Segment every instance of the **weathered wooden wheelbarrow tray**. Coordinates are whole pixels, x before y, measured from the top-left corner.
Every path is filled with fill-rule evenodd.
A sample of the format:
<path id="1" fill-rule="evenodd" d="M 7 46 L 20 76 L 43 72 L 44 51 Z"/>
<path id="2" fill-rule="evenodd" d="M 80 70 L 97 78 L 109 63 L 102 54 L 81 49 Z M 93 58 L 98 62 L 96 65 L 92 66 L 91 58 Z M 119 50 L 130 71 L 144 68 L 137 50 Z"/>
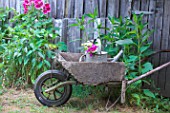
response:
<path id="1" fill-rule="evenodd" d="M 122 81 L 124 79 L 125 71 L 125 67 L 124 63 L 114 62 L 116 63 L 106 62 L 82 62 L 64 61 L 60 61 L 61 64 L 63 68 L 67 70 L 79 83 L 90 85 L 97 85 L 104 84 L 109 82 L 118 81 Z"/>
<path id="2" fill-rule="evenodd" d="M 71 85 L 79 83 L 83 84 L 92 85 L 98 85 L 103 84 L 118 83 L 122 84 L 121 93 L 120 97 L 115 101 L 115 103 L 108 108 L 106 109 L 109 110 L 121 97 L 121 103 L 125 103 L 125 94 L 127 86 L 128 85 L 149 75 L 150 75 L 155 72 L 170 65 L 170 62 L 164 64 L 134 79 L 129 81 L 125 79 L 125 67 L 124 63 L 118 62 L 78 62 L 80 57 L 83 54 L 79 53 L 60 53 L 59 55 L 58 62 L 65 71 L 65 73 L 60 72 L 62 71 L 54 70 L 50 70 L 43 73 L 37 78 L 34 89 L 36 98 L 43 104 L 49 106 L 58 106 L 63 104 L 67 102 L 70 97 L 71 93 Z M 60 79 L 51 83 L 50 85 L 46 85 L 45 89 L 42 88 L 44 84 L 44 80 L 45 81 L 52 78 L 55 78 Z M 51 100 L 48 100 L 48 98 L 49 97 L 45 96 L 49 94 L 51 94 L 55 97 Z M 55 94 L 56 92 L 61 94 L 61 98 L 57 98 Z M 60 88 L 63 87 L 65 91 L 61 92 L 59 91 L 59 87 Z M 72 78 L 74 79 L 69 79 Z"/>

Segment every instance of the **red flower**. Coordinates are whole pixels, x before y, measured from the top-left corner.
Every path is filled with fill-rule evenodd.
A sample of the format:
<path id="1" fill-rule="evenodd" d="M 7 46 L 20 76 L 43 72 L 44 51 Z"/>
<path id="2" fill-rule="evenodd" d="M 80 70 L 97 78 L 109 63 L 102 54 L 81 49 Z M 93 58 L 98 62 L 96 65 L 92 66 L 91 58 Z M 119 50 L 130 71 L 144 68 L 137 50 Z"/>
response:
<path id="1" fill-rule="evenodd" d="M 90 48 L 89 46 L 87 52 L 88 54 L 89 52 L 91 57 L 93 52 L 94 54 L 95 50 L 96 52 L 97 46 L 93 44 Z"/>
<path id="2" fill-rule="evenodd" d="M 42 8 L 44 3 L 43 2 L 42 0 L 34 0 L 34 4 L 36 9 L 41 9 Z"/>
<path id="3" fill-rule="evenodd" d="M 45 14 L 49 14 L 47 13 L 51 12 L 50 4 L 48 3 L 46 3 L 43 7 L 43 13 Z"/>

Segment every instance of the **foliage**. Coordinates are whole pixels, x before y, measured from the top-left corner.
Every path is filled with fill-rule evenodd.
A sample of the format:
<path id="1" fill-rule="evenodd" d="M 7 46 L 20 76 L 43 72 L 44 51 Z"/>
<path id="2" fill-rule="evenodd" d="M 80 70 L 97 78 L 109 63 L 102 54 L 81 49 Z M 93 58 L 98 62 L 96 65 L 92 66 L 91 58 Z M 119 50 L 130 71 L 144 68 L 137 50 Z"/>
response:
<path id="1" fill-rule="evenodd" d="M 43 14 L 44 13 L 39 10 L 35 9 L 33 5 L 26 14 L 19 14 L 14 16 L 10 21 L 15 26 L 13 27 L 8 26 L 8 28 L 7 28 L 9 32 L 7 38 L 11 40 L 7 40 L 3 39 L 2 38 L 0 47 L 2 50 L 0 56 L 1 60 L 1 65 L 3 69 L 2 71 L 6 81 L 6 85 L 14 85 L 21 86 L 32 82 L 33 83 L 35 79 L 39 74 L 48 69 L 51 67 L 50 59 L 51 59 L 55 56 L 55 52 L 52 50 L 58 49 L 62 50 L 66 50 L 66 46 L 63 42 L 59 42 L 55 44 L 52 43 L 57 36 L 59 39 L 59 35 L 54 32 L 57 30 L 59 30 L 59 28 L 53 26 L 53 22 L 51 18 L 48 18 L 48 16 Z"/>
<path id="2" fill-rule="evenodd" d="M 84 14 L 81 19 L 76 18 L 76 20 L 77 22 L 73 24 L 70 25 L 70 27 L 72 27 L 76 26 L 83 32 L 83 36 L 85 37 L 81 38 L 85 41 L 83 42 L 88 42 L 86 41 L 90 40 L 91 34 L 92 36 L 94 32 L 97 32 L 99 37 L 101 35 L 100 30 L 101 28 L 102 30 L 102 25 L 101 23 L 97 21 L 98 11 L 99 10 L 95 9 L 94 13 L 92 13 Z M 90 24 L 95 24 L 96 26 L 96 28 L 92 28 L 92 27 L 89 28 L 85 27 L 89 25 L 90 27 Z"/>

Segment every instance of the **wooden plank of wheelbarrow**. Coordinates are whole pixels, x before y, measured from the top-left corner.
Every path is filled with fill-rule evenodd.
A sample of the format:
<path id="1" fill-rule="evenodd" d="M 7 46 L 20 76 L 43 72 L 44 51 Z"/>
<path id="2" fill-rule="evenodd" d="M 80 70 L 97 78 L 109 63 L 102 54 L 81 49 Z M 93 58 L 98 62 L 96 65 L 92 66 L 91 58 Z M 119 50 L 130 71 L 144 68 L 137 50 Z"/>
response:
<path id="1" fill-rule="evenodd" d="M 60 53 L 59 53 L 64 59 L 65 60 L 67 61 L 78 62 L 80 57 L 84 54 L 82 53 L 72 53 L 66 52 L 62 52 Z"/>
<path id="2" fill-rule="evenodd" d="M 78 81 L 81 83 L 91 85 L 97 85 L 105 83 L 112 82 L 122 81 L 124 77 L 125 73 L 125 67 L 124 63 L 116 62 L 118 63 L 102 62 L 101 63 L 95 62 L 65 62 L 61 62 L 62 66 Z"/>

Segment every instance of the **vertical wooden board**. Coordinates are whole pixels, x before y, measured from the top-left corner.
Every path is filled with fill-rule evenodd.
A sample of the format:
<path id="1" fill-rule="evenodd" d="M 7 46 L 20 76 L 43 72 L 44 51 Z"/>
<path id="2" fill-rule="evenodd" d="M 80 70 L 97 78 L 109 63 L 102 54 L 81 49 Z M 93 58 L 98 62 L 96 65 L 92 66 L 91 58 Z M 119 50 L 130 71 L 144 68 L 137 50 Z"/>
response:
<path id="1" fill-rule="evenodd" d="M 99 11 L 98 7 L 99 3 L 98 5 L 98 0 L 85 0 L 85 10 L 84 8 L 85 13 L 84 11 L 85 14 L 90 13 L 94 13 L 94 10 L 97 9 Z M 99 14 L 99 13 L 98 12 L 98 14 Z"/>
<path id="2" fill-rule="evenodd" d="M 85 22 L 84 27 L 85 25 L 85 30 L 81 31 L 81 38 L 82 36 L 81 41 L 82 43 L 87 42 L 89 40 L 94 39 L 94 22 L 89 23 L 87 22 L 91 19 L 89 18 L 85 18 Z"/>
<path id="3" fill-rule="evenodd" d="M 128 12 L 129 4 L 129 0 L 121 0 L 120 9 L 120 16 L 125 17 L 129 16 Z"/>
<path id="4" fill-rule="evenodd" d="M 59 29 L 60 30 L 56 30 L 55 33 L 58 34 L 60 35 L 58 36 L 62 36 L 62 30 L 63 24 L 62 23 L 62 19 L 55 19 L 53 22 L 55 27 L 58 27 Z M 56 43 L 59 41 L 62 41 L 62 37 L 56 37 L 55 41 L 53 42 Z"/>
<path id="5" fill-rule="evenodd" d="M 67 39 L 68 25 L 68 19 L 64 18 L 66 19 L 63 19 L 62 24 L 63 25 L 62 28 L 62 36 L 61 41 L 65 42 L 67 45 Z"/>
<path id="6" fill-rule="evenodd" d="M 56 13 L 56 18 L 61 18 L 59 19 L 64 18 L 65 8 L 65 2 L 67 1 L 63 0 L 56 0 L 57 4 L 56 2 L 56 11 L 57 15 Z"/>
<path id="7" fill-rule="evenodd" d="M 74 16 L 75 0 L 66 0 L 65 13 L 65 17 L 68 18 L 73 18 Z"/>
<path id="8" fill-rule="evenodd" d="M 11 0 L 5 0 L 3 3 L 3 7 L 5 8 L 11 6 L 9 5 L 10 1 Z"/>
<path id="9" fill-rule="evenodd" d="M 132 9 L 134 12 L 135 10 L 140 10 L 140 2 L 141 0 L 133 0 L 133 3 L 132 4 L 134 4 L 132 5 Z M 143 1 L 143 0 L 142 0 Z"/>
<path id="10" fill-rule="evenodd" d="M 169 20 L 169 15 L 168 17 L 169 13 L 168 9 L 169 11 L 169 6 L 170 4 L 168 4 L 167 0 L 165 0 L 164 4 L 164 8 L 163 23 L 163 28 L 161 42 L 161 50 L 168 49 L 168 44 L 169 32 L 166 31 L 169 31 L 169 24 L 170 26 Z M 159 80 L 159 87 L 162 87 L 160 88 L 165 89 L 166 79 L 166 68 L 162 70 L 161 70 L 159 75 L 161 76 L 158 78 L 162 78 Z M 167 53 L 162 53 L 160 57 L 160 64 L 162 64 L 167 62 Z"/>
<path id="11" fill-rule="evenodd" d="M 23 14 L 24 13 L 23 4 L 23 0 L 21 0 L 20 3 L 20 13 Z"/>
<path id="12" fill-rule="evenodd" d="M 154 0 L 150 0 L 149 3 L 150 1 L 149 6 L 149 11 L 151 12 L 155 12 L 153 14 L 149 15 L 148 20 L 148 29 L 155 30 L 155 18 L 156 12 L 155 14 L 156 8 L 156 1 Z M 151 77 L 157 87 L 157 81 L 159 72 L 157 72 L 152 75 L 151 76 Z M 153 32 L 149 38 L 149 41 L 154 43 L 154 34 Z M 154 57 L 153 56 L 151 61 L 153 64 L 155 68 L 155 63 L 153 62 L 154 60 L 153 61 Z M 153 49 L 153 43 L 151 46 L 151 49 Z"/>
<path id="13" fill-rule="evenodd" d="M 67 41 L 68 51 L 71 52 L 76 52 L 76 53 L 80 51 L 79 49 L 80 47 L 80 31 L 78 27 L 70 27 L 68 28 Z M 76 19 L 68 19 L 68 26 L 72 24 L 76 23 Z"/>
<path id="14" fill-rule="evenodd" d="M 75 0 L 75 5 L 74 14 L 74 18 L 78 18 L 82 17 L 83 13 L 84 1 L 85 0 Z"/>
<path id="15" fill-rule="evenodd" d="M 162 49 L 169 49 L 170 47 L 170 42 L 169 44 L 170 38 L 170 14 L 169 10 L 170 2 L 169 0 L 165 0 L 164 7 L 164 16 L 163 31 L 162 42 L 161 46 L 162 44 Z M 165 81 L 161 81 L 159 82 L 164 82 L 164 88 L 165 90 L 162 94 L 167 97 L 170 97 L 170 89 L 169 91 L 170 85 L 170 75 L 169 77 L 170 73 L 170 67 L 166 67 L 168 68 L 164 69 L 163 77 L 162 78 L 162 74 L 160 74 L 162 79 Z M 170 53 L 166 53 L 165 55 L 166 56 L 161 56 L 161 62 L 164 62 L 162 63 L 169 61 L 170 61 Z M 164 58 L 165 57 L 165 60 Z"/>
<path id="16" fill-rule="evenodd" d="M 21 1 L 17 0 L 16 1 L 16 11 L 20 13 L 20 9 L 21 11 L 20 7 Z"/>
<path id="17" fill-rule="evenodd" d="M 149 0 L 142 0 L 141 3 L 141 11 L 149 11 Z M 144 15 L 143 19 L 143 23 L 147 23 L 148 19 L 148 16 L 150 15 Z"/>
<path id="18" fill-rule="evenodd" d="M 97 18 L 96 21 L 98 23 L 94 23 L 94 30 L 95 28 L 94 34 L 94 38 L 98 38 L 100 35 L 105 34 L 105 29 L 101 29 L 99 30 L 97 29 L 97 25 L 101 24 L 103 28 L 104 26 L 105 28 L 105 18 Z"/>
<path id="19" fill-rule="evenodd" d="M 50 16 L 54 18 L 56 18 L 56 14 L 57 8 L 56 9 L 57 4 L 56 6 L 56 0 L 49 0 L 49 2 L 52 8 L 51 9 Z"/>
<path id="20" fill-rule="evenodd" d="M 106 17 L 106 11 L 107 7 L 106 9 L 107 0 L 99 0 L 99 17 Z"/>
<path id="21" fill-rule="evenodd" d="M 157 11 L 155 17 L 155 26 L 154 39 L 153 46 L 153 50 L 157 51 L 160 50 L 161 39 L 162 35 L 162 27 L 163 27 L 162 25 L 163 21 L 162 23 L 163 17 L 163 1 L 161 0 L 157 0 L 156 3 L 156 9 Z M 153 62 L 155 67 L 159 66 L 160 64 L 159 59 L 160 61 L 160 54 L 158 54 L 153 57 Z M 160 75 L 156 73 L 155 72 L 155 76 L 152 76 L 158 78 L 158 82 L 159 84 Z"/>
<path id="22" fill-rule="evenodd" d="M 15 9 L 16 9 L 16 0 L 10 0 L 9 7 Z M 14 15 L 14 12 L 10 12 L 10 17 L 11 19 Z"/>
<path id="23" fill-rule="evenodd" d="M 0 8 L 3 8 L 3 1 L 5 0 L 0 0 Z"/>
<path id="24" fill-rule="evenodd" d="M 112 16 L 116 17 L 119 17 L 119 10 L 120 4 L 120 0 L 108 0 L 107 11 L 108 14 L 106 15 L 109 16 L 114 17 Z"/>

